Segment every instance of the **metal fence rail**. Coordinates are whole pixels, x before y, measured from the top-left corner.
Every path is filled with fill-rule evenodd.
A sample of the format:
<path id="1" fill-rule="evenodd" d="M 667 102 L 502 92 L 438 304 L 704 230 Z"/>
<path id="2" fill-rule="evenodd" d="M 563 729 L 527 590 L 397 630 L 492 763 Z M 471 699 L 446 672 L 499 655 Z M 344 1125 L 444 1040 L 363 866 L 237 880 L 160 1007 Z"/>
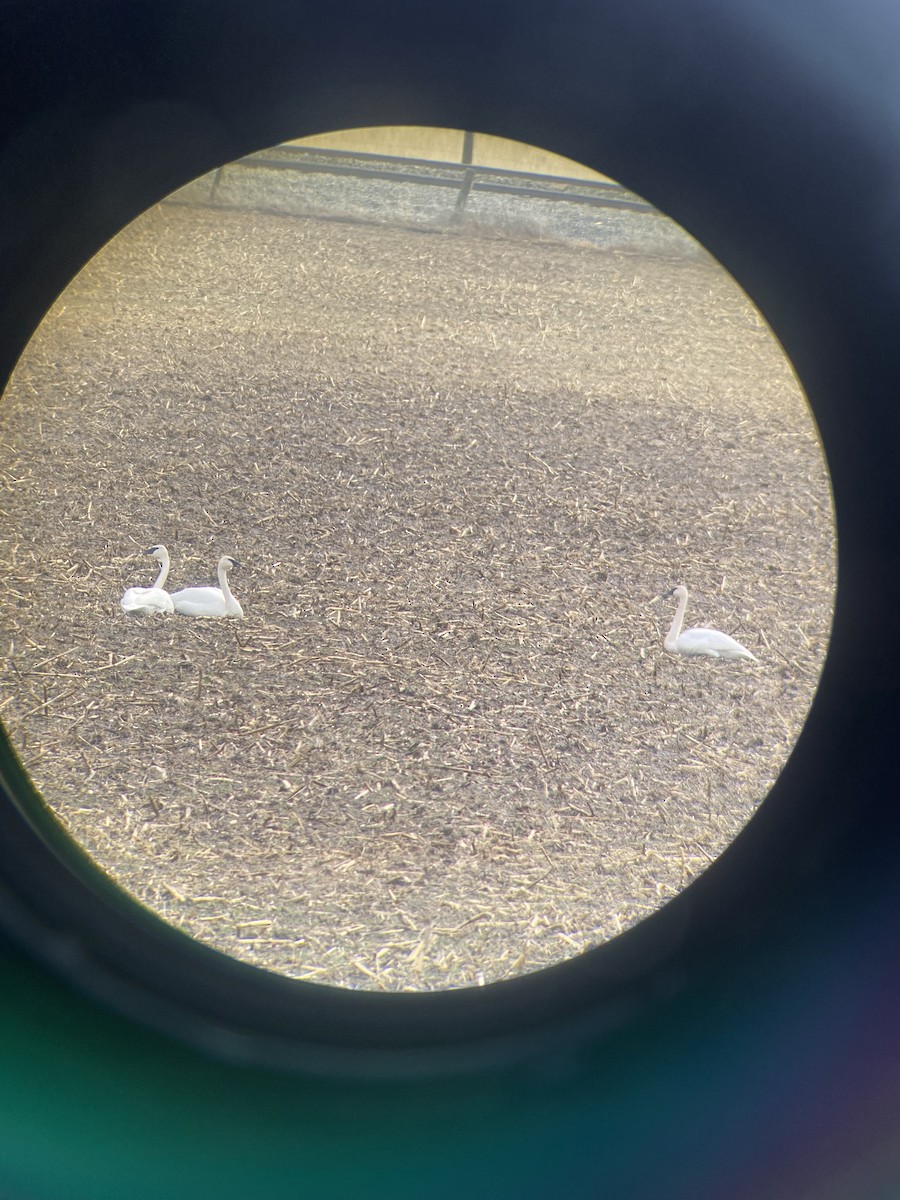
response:
<path id="1" fill-rule="evenodd" d="M 382 155 L 364 152 L 302 147 L 285 144 L 244 157 L 232 165 L 252 169 L 281 170 L 312 174 L 341 175 L 365 179 L 457 189 L 456 212 L 462 212 L 470 192 L 484 192 L 648 213 L 657 211 L 615 182 L 567 178 L 485 166 L 464 162 L 456 163 Z M 210 199 L 215 198 L 224 168 L 219 168 L 214 177 Z"/>
<path id="2" fill-rule="evenodd" d="M 610 179 L 593 180 L 481 165 L 471 161 L 473 137 L 466 135 L 460 161 L 444 161 L 286 143 L 248 155 L 190 183 L 168 198 L 168 203 L 269 213 L 273 215 L 410 224 L 421 229 L 441 229 L 458 222 L 530 237 L 543 237 L 606 248 L 697 257 L 705 253 L 688 233 L 653 206 Z"/>

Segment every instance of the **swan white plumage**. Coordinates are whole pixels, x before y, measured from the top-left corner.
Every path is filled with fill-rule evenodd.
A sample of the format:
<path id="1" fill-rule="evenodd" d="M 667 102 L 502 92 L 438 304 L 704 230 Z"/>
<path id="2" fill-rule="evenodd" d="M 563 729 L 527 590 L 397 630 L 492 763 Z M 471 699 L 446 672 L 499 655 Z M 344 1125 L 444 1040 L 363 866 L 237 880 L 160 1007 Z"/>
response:
<path id="1" fill-rule="evenodd" d="M 221 618 L 226 617 L 242 618 L 244 614 L 241 606 L 230 591 L 227 576 L 229 571 L 235 566 L 240 566 L 239 561 L 228 555 L 219 558 L 217 573 L 220 587 L 189 587 L 173 593 L 171 597 L 176 613 L 197 617 Z"/>
<path id="2" fill-rule="evenodd" d="M 120 600 L 121 608 L 127 613 L 171 613 L 175 610 L 170 594 L 163 589 L 169 572 L 170 562 L 168 551 L 164 545 L 153 545 L 143 552 L 151 555 L 161 564 L 159 573 L 153 586 L 148 588 L 136 587 L 127 589 Z"/>
<path id="3" fill-rule="evenodd" d="M 724 659 L 740 659 L 757 662 L 756 657 L 747 649 L 733 638 L 717 630 L 699 627 L 688 629 L 682 632 L 682 625 L 688 599 L 687 589 L 683 586 L 679 586 L 666 594 L 676 598 L 678 602 L 673 622 L 664 640 L 664 648 L 668 653 L 687 656 L 705 656 Z"/>

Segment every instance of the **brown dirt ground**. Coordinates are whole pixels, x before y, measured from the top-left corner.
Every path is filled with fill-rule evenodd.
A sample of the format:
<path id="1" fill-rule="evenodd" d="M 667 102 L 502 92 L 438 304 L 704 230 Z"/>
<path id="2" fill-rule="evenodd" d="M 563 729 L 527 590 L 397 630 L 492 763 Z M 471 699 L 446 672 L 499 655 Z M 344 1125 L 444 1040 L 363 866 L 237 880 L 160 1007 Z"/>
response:
<path id="1" fill-rule="evenodd" d="M 742 293 L 722 271 L 704 260 L 643 256 L 462 228 L 428 231 L 167 205 L 144 216 L 90 264 L 52 310 L 12 379 L 0 418 L 2 716 L 15 747 L 62 823 L 124 887 L 171 922 L 237 957 L 300 977 L 361 988 L 422 989 L 487 982 L 567 957 L 632 925 L 697 876 L 747 822 L 786 760 L 812 700 L 827 642 L 833 591 L 833 529 L 826 471 L 807 407 L 781 351 Z M 244 622 L 126 617 L 117 604 L 124 587 L 153 581 L 141 548 L 161 541 L 173 552 L 172 588 L 212 581 L 217 555 L 231 551 L 244 562 L 231 581 L 247 612 Z M 734 633 L 759 656 L 760 665 L 667 658 L 659 643 L 672 606 L 653 597 L 682 581 L 693 591 L 688 619 Z"/>

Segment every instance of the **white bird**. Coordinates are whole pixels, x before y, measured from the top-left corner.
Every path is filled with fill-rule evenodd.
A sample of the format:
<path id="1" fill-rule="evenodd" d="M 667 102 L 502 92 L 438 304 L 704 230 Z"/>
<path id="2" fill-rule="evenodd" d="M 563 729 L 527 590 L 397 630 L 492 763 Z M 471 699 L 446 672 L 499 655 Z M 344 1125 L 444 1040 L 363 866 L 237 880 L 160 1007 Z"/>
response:
<path id="1" fill-rule="evenodd" d="M 161 564 L 159 573 L 153 586 L 149 588 L 134 587 L 126 590 L 120 601 L 122 609 L 127 613 L 172 613 L 174 609 L 173 602 L 168 592 L 163 589 L 169 572 L 170 562 L 168 551 L 164 545 L 154 545 L 143 552 L 151 555 Z"/>
<path id="2" fill-rule="evenodd" d="M 241 606 L 230 591 L 227 578 L 228 572 L 240 562 L 230 556 L 222 556 L 218 561 L 217 572 L 220 587 L 191 587 L 172 593 L 172 601 L 176 613 L 197 617 L 221 618 L 226 617 L 242 618 L 244 614 Z"/>
<path id="3" fill-rule="evenodd" d="M 752 653 L 730 636 L 717 630 L 698 627 L 688 629 L 682 632 L 682 625 L 688 599 L 688 593 L 686 587 L 678 586 L 666 595 L 676 597 L 678 602 L 673 622 L 664 640 L 664 648 L 667 653 L 688 656 L 703 656 L 726 659 L 742 659 L 754 662 L 758 661 Z"/>

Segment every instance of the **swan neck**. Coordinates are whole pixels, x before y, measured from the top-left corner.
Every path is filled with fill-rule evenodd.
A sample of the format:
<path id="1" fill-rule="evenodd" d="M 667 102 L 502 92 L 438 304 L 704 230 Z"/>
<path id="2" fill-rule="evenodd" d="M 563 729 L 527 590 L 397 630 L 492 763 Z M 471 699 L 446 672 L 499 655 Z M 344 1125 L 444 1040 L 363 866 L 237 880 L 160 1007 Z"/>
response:
<path id="1" fill-rule="evenodd" d="M 675 646 L 681 631 L 687 604 L 688 597 L 685 592 L 679 599 L 673 620 L 667 636 L 664 641 L 664 648 L 670 650 Z"/>
<path id="2" fill-rule="evenodd" d="M 162 589 L 166 581 L 170 565 L 169 558 L 167 554 L 161 561 L 159 573 L 153 586 L 158 589 Z"/>
<path id="3" fill-rule="evenodd" d="M 227 576 L 228 572 L 225 566 L 220 564 L 217 571 L 218 578 L 222 593 L 225 600 L 226 609 L 232 612 L 239 607 L 237 602 L 230 589 Z"/>

